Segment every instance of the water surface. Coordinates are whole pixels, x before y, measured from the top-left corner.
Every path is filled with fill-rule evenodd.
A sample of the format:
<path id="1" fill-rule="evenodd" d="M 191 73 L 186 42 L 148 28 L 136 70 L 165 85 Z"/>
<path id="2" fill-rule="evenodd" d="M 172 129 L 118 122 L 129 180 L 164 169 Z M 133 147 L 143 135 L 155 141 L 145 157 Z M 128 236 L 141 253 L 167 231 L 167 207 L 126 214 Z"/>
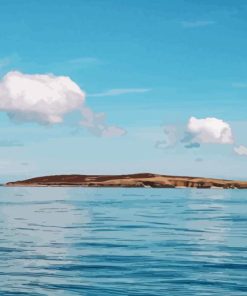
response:
<path id="1" fill-rule="evenodd" d="M 63 295 L 67 296 L 74 295 L 96 296 L 115 295 L 151 296 L 212 295 L 247 296 L 247 191 L 241 190 L 158 189 L 58 188 L 8 188 L 0 187 L 0 295 Z"/>

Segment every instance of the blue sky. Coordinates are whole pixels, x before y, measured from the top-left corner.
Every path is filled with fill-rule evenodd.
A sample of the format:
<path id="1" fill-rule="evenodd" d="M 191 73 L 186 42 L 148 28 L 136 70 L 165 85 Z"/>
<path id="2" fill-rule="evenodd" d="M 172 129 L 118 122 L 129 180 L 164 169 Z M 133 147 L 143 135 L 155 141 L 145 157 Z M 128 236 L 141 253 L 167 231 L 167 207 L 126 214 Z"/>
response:
<path id="1" fill-rule="evenodd" d="M 85 104 L 95 114 L 103 112 L 106 116 L 105 123 L 107 127 L 120 128 L 125 132 L 113 137 L 104 137 L 79 124 L 81 116 L 81 109 L 64 115 L 61 123 L 43 124 L 34 120 L 13 120 L 8 115 L 21 110 L 11 110 L 9 101 L 0 108 L 0 153 L 1 180 L 3 181 L 47 174 L 66 173 L 122 173 L 142 171 L 181 175 L 196 175 L 218 177 L 247 179 L 246 167 L 247 157 L 244 148 L 239 150 L 239 146 L 247 146 L 247 120 L 246 116 L 247 104 L 247 5 L 246 1 L 194 0 L 153 1 L 141 0 L 43 1 L 12 1 L 2 0 L 0 12 L 0 79 L 12 71 L 18 71 L 24 75 L 42 74 L 51 77 L 68 76 L 86 93 Z M 208 130 L 193 131 L 188 129 L 188 122 L 192 116 L 198 119 L 215 118 L 227 124 L 233 140 L 223 143 L 213 137 Z M 181 141 L 188 132 L 193 134 L 189 144 L 195 148 L 185 148 Z M 0 94 L 0 99 L 4 101 L 4 94 Z"/>

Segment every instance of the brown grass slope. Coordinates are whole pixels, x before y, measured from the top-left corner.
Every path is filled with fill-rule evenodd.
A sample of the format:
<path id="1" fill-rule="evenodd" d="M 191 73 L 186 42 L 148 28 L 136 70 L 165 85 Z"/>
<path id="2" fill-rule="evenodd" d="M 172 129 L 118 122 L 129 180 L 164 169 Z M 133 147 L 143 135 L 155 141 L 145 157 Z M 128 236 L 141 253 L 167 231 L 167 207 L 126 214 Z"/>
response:
<path id="1" fill-rule="evenodd" d="M 247 189 L 247 181 L 238 181 L 197 177 L 177 176 L 173 176 L 145 173 L 140 173 L 138 174 L 116 175 L 58 175 L 38 177 L 25 180 L 7 183 L 6 186 L 73 186 L 96 187 L 141 187 L 164 188 L 179 188 L 183 187 L 204 188 L 220 188 L 229 189 L 234 188 L 243 189 Z"/>

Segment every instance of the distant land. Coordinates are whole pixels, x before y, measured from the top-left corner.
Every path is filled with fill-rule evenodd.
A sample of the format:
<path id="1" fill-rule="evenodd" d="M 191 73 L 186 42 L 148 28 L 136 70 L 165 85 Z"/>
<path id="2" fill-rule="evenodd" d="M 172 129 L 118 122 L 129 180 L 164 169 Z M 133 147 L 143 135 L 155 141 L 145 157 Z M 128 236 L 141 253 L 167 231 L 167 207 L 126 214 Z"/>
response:
<path id="1" fill-rule="evenodd" d="M 5 183 L 5 186 L 27 186 L 31 187 L 54 186 L 52 187 L 61 186 L 84 187 L 134 187 L 167 188 L 211 188 L 234 189 L 247 189 L 247 181 L 239 181 L 219 179 L 198 177 L 176 176 L 163 175 L 147 173 L 140 173 L 138 174 L 116 175 L 57 175 L 38 177 L 25 180 Z"/>

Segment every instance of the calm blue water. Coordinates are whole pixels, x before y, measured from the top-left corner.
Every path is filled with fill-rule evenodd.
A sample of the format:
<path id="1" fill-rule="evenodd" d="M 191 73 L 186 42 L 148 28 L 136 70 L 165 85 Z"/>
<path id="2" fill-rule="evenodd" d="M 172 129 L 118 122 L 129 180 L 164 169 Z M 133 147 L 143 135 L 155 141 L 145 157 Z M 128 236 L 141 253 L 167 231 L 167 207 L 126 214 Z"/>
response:
<path id="1" fill-rule="evenodd" d="M 84 295 L 88 296 L 123 295 L 143 296 L 220 295 L 247 295 L 247 191 L 229 190 L 163 189 L 129 189 L 37 188 L 2 188 L 0 190 L 0 295 Z"/>

